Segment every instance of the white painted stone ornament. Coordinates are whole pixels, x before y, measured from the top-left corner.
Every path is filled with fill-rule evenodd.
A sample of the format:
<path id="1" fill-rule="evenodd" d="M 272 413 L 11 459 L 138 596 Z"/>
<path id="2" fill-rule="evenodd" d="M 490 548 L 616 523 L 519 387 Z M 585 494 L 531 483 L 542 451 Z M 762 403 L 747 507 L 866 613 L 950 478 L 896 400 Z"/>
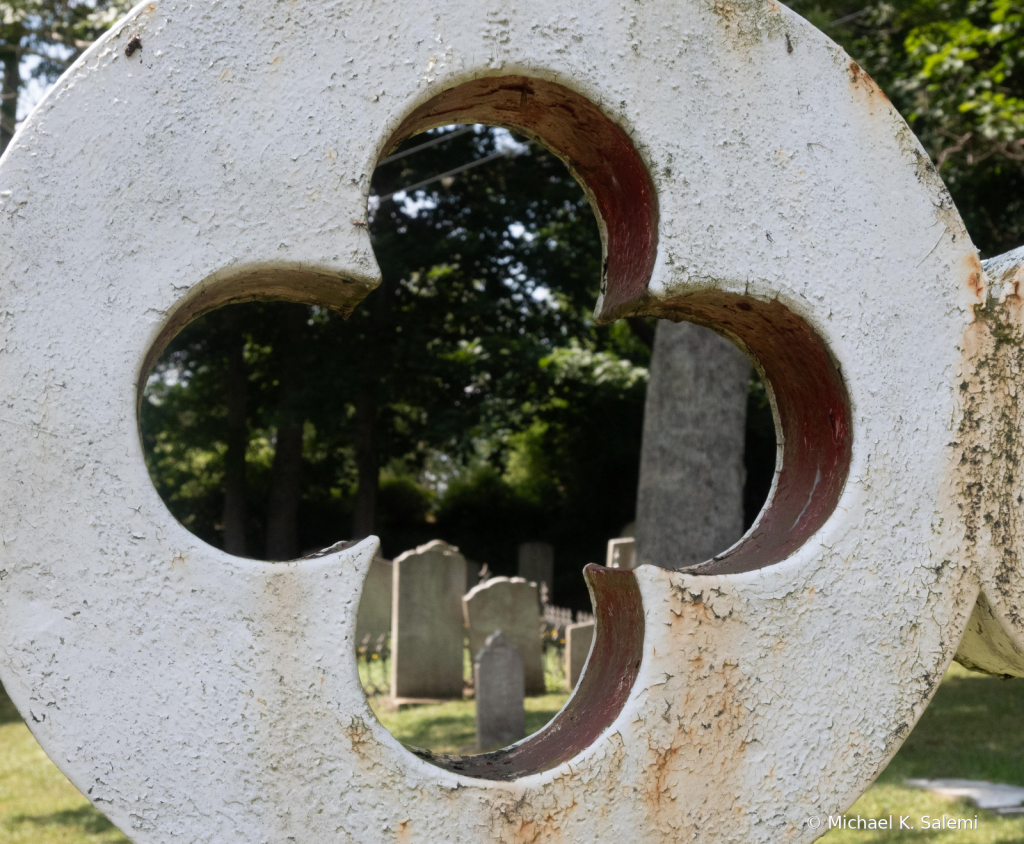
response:
<path id="1" fill-rule="evenodd" d="M 950 198 L 915 138 L 868 76 L 828 38 L 773 0 L 690 0 L 622 6 L 597 0 L 490 5 L 476 0 L 213 4 L 160 0 L 140 6 L 78 61 L 31 116 L 0 163 L 0 534 L 0 678 L 53 761 L 135 842 L 563 842 L 807 842 L 818 836 L 805 819 L 845 810 L 892 757 L 928 702 L 972 617 L 971 660 L 1005 674 L 1024 674 L 1019 588 L 1021 313 L 1014 273 L 986 276 Z M 472 758 L 418 758 L 375 721 L 358 683 L 353 642 L 361 584 L 376 551 L 376 539 L 283 565 L 236 558 L 205 545 L 174 521 L 148 479 L 136 425 L 140 385 L 166 342 L 195 315 L 231 301 L 276 297 L 350 310 L 379 280 L 364 221 L 373 163 L 407 135 L 456 121 L 506 124 L 554 148 L 586 186 L 600 220 L 607 258 L 598 318 L 645 314 L 711 325 L 745 349 L 770 385 L 783 457 L 769 502 L 750 532 L 723 555 L 689 570 L 588 568 L 598 627 L 587 670 L 567 707 L 546 729 L 505 751 Z"/>

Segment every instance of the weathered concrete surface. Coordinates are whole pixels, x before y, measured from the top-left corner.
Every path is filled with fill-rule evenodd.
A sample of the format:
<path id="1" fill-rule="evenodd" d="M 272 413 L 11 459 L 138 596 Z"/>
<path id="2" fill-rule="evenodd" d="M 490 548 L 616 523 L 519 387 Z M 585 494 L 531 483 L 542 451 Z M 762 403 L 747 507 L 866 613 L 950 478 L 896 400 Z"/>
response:
<path id="1" fill-rule="evenodd" d="M 955 658 L 967 667 L 1001 676 L 1024 677 L 1024 562 L 1020 553 L 1024 543 L 1024 512 L 1021 489 L 1024 479 L 1024 408 L 1020 385 L 1024 362 L 1024 311 L 1020 291 L 1024 280 L 1024 247 L 985 262 L 977 282 L 980 302 L 974 305 L 974 319 L 963 336 L 963 356 L 953 373 L 958 382 L 961 415 L 955 444 L 961 456 L 950 492 L 953 502 L 965 524 L 969 554 L 977 561 L 982 590 Z"/>
<path id="2" fill-rule="evenodd" d="M 949 196 L 910 131 L 864 72 L 827 38 L 776 2 L 688 0 L 620 6 L 599 0 L 502 4 L 449 0 L 440 7 L 405 1 L 222 5 L 160 0 L 139 7 L 73 67 L 34 113 L 0 162 L 0 667 L 0 678 L 54 762 L 137 844 L 305 841 L 621 842 L 626 829 L 633 842 L 808 842 L 818 835 L 804 820 L 848 807 L 892 757 L 924 708 L 957 647 L 981 588 L 1010 646 L 1020 630 L 1015 600 L 995 587 L 1018 574 L 1016 492 L 1007 498 L 1006 470 L 1020 471 L 1015 377 L 1019 299 L 989 284 Z M 276 565 L 232 557 L 207 546 L 176 523 L 151 485 L 138 436 L 136 404 L 148 364 L 189 317 L 226 301 L 275 296 L 351 309 L 379 278 L 364 224 L 373 163 L 404 133 L 456 121 L 485 119 L 518 127 L 559 149 L 589 187 L 607 239 L 607 269 L 600 318 L 641 312 L 715 325 L 758 360 L 781 425 L 782 469 L 761 520 L 721 559 L 675 573 L 651 566 L 607 574 L 635 584 L 643 625 L 636 658 L 620 665 L 610 644 L 569 705 L 615 691 L 615 706 L 573 757 L 507 781 L 446 771 L 408 752 L 375 721 L 359 686 L 352 646 L 361 584 L 377 547 L 373 540 L 314 559 Z M 137 34 L 144 47 L 128 59 L 123 46 Z"/>
<path id="3" fill-rule="evenodd" d="M 472 588 L 462 599 L 463 617 L 468 634 L 470 653 L 475 656 L 485 645 L 490 636 L 499 631 L 518 648 L 524 668 L 526 694 L 537 695 L 545 692 L 541 630 L 541 618 L 537 584 L 518 578 L 499 577 L 490 579 Z"/>
<path id="4" fill-rule="evenodd" d="M 657 325 L 646 397 L 635 527 L 637 561 L 677 569 L 703 562 L 734 544 L 743 534 L 743 493 L 746 474 L 744 459 L 747 403 L 752 364 L 734 344 L 698 324 L 662 322 Z"/>
<path id="5" fill-rule="evenodd" d="M 465 558 L 452 546 L 437 539 L 398 556 L 393 562 L 391 629 L 391 698 L 396 699 L 462 698 L 463 692 L 463 661 L 464 641 L 462 595 L 466 580 Z"/>
<path id="6" fill-rule="evenodd" d="M 483 647 L 474 657 L 474 681 L 477 747 L 484 750 L 508 745 L 525 737 L 524 678 L 524 664 L 519 648 L 499 630 L 488 636 Z"/>

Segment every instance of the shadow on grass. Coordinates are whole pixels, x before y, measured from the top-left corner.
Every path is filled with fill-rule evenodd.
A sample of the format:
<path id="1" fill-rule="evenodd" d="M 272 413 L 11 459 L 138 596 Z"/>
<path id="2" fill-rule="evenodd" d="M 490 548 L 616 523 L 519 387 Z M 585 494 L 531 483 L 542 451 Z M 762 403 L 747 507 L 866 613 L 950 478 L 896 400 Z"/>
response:
<path id="1" fill-rule="evenodd" d="M 69 809 L 41 815 L 20 815 L 14 816 L 9 820 L 14 824 L 30 824 L 37 827 L 75 827 L 88 834 L 99 834 L 116 829 L 111 822 L 90 805 L 86 805 L 76 809 Z"/>
<path id="2" fill-rule="evenodd" d="M 905 778 L 961 778 L 999 782 L 1024 786 L 1024 729 L 1024 679 L 1006 681 L 967 672 L 957 666 L 943 681 L 929 706 L 899 752 L 879 778 L 878 783 L 900 784 Z"/>
<path id="3" fill-rule="evenodd" d="M 23 720 L 17 710 L 13 703 L 8 696 L 2 685 L 0 685 L 0 724 L 20 722 Z"/>

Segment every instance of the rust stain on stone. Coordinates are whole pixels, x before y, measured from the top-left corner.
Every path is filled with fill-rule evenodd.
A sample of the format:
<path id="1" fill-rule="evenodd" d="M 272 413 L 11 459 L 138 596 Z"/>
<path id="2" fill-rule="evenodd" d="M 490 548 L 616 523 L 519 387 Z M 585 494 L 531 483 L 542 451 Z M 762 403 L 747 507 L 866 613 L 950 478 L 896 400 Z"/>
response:
<path id="1" fill-rule="evenodd" d="M 1024 367 L 1024 326 L 1019 289 L 1021 270 L 1016 265 L 987 280 L 976 257 L 964 262 L 965 284 L 979 300 L 973 307 L 972 320 L 963 333 L 956 393 L 956 436 L 951 455 L 951 484 L 945 508 L 957 516 L 963 532 L 963 557 L 977 571 L 994 570 L 990 586 L 998 595 L 1006 612 L 1020 620 L 1019 572 L 1022 566 L 1020 547 L 1024 532 L 1019 490 L 1024 479 L 1024 445 L 1020 439 L 1024 424 L 1024 406 L 1018 384 Z M 988 670 L 985 666 L 972 664 L 975 669 Z M 969 629 L 965 642 L 973 635 Z"/>
<path id="2" fill-rule="evenodd" d="M 973 254 L 968 255 L 964 262 L 966 266 L 967 286 L 975 296 L 979 303 L 985 301 L 985 290 L 986 288 L 984 274 L 981 263 L 977 255 Z M 1014 295 L 1016 295 L 1016 289 L 1014 289 Z"/>
<path id="3" fill-rule="evenodd" d="M 850 59 L 848 66 L 848 72 L 852 87 L 865 93 L 870 97 L 878 97 L 887 104 L 890 103 L 889 99 L 869 74 L 854 60 Z"/>

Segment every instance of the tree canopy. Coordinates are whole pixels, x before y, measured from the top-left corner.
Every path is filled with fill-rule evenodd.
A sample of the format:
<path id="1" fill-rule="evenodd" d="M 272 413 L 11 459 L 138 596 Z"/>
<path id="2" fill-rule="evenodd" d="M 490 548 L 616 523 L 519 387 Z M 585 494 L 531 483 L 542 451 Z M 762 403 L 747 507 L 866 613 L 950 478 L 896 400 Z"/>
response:
<path id="1" fill-rule="evenodd" d="M 96 0 L 81 2 L 70 0 L 0 0 L 0 69 L 3 75 L 0 90 L 0 155 L 5 150 L 15 131 L 18 101 L 28 80 L 32 78 L 51 83 L 101 34 L 133 5 L 123 0 Z"/>
<path id="2" fill-rule="evenodd" d="M 379 532 L 387 555 L 439 535 L 496 571 L 513 572 L 517 543 L 542 538 L 554 542 L 582 587 L 579 571 L 586 562 L 601 559 L 605 541 L 633 517 L 650 326 L 642 321 L 598 327 L 590 317 L 600 281 L 601 246 L 596 223 L 582 190 L 553 154 L 502 129 L 444 129 L 409 141 L 401 151 L 437 143 L 382 163 L 375 175 L 370 226 L 383 281 L 346 321 L 322 309 L 269 303 L 232 306 L 197 320 L 175 339 L 154 370 L 143 408 L 142 426 L 154 480 L 178 518 L 206 540 L 223 545 L 234 517 L 246 524 L 234 552 L 283 559 L 351 536 Z M 245 505 L 229 517 L 231 392 L 243 385 L 245 461 L 234 466 L 244 473 Z M 283 506 L 296 512 L 290 540 L 276 546 L 272 513 Z M 417 184 L 469 162 L 487 164 L 388 199 L 402 185 Z M 301 479 L 288 500 L 270 497 L 291 483 L 281 450 L 290 448 Z"/>
<path id="3" fill-rule="evenodd" d="M 836 40 L 871 74 L 921 140 L 946 183 L 972 237 L 985 258 L 1024 244 L 1024 36 L 1024 7 L 1010 0 L 900 0 L 867 4 L 829 0 L 793 0 L 789 5 Z"/>

